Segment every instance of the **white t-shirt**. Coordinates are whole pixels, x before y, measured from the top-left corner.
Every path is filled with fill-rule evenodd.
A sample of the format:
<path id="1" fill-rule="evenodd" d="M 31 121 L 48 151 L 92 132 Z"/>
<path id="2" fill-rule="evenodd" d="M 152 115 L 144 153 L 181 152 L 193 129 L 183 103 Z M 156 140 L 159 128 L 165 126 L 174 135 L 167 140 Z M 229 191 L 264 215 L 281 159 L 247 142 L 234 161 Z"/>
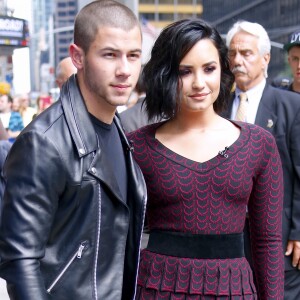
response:
<path id="1" fill-rule="evenodd" d="M 0 117 L 3 125 L 6 130 L 9 126 L 9 122 L 11 114 L 11 112 L 8 112 L 4 113 L 0 113 Z"/>

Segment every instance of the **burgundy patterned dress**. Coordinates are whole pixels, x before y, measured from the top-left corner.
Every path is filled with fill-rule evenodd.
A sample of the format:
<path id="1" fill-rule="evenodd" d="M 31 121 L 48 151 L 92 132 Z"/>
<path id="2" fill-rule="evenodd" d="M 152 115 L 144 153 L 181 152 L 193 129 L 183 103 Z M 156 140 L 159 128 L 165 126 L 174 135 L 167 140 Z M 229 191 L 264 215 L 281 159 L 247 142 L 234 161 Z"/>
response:
<path id="1" fill-rule="evenodd" d="M 245 258 L 223 259 L 200 259 L 182 258 L 157 254 L 144 249 L 141 253 L 136 299 L 274 299 L 279 300 L 283 299 L 283 253 L 281 241 L 282 179 L 279 154 L 273 137 L 263 129 L 255 125 L 234 122 L 241 130 L 240 136 L 229 148 L 226 153 L 228 157 L 220 154 L 204 163 L 195 162 L 176 154 L 155 139 L 155 131 L 160 124 L 149 125 L 128 135 L 129 140 L 133 143 L 134 155 L 144 174 L 148 189 L 147 219 L 150 230 L 154 229 L 195 234 L 230 234 L 243 232 L 246 214 L 246 204 L 248 207 L 253 247 L 253 256 L 258 287 L 255 287 L 250 266 Z"/>

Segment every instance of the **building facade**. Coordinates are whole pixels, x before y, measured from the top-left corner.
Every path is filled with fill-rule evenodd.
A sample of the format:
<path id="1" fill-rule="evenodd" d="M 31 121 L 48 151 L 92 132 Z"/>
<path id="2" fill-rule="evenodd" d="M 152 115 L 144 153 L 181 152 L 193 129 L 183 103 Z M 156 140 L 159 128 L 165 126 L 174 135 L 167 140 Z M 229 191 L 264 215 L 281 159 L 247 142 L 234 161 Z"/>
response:
<path id="1" fill-rule="evenodd" d="M 300 1 L 296 0 L 254 0 L 250 1 L 246 0 L 202 0 L 203 10 L 202 18 L 210 22 L 215 25 L 220 33 L 225 36 L 230 27 L 238 20 L 244 20 L 261 24 L 265 28 L 268 33 L 272 43 L 271 55 L 271 59 L 268 70 L 269 78 L 270 81 L 279 76 L 289 76 L 289 69 L 287 66 L 287 56 L 285 52 L 282 48 L 282 44 L 286 43 L 290 34 L 300 27 Z"/>
<path id="2" fill-rule="evenodd" d="M 216 26 L 220 33 L 224 36 L 235 21 L 242 19 L 259 23 L 265 27 L 268 32 L 272 42 L 272 55 L 269 70 L 269 78 L 273 78 L 287 72 L 286 54 L 281 47 L 288 39 L 288 35 L 300 25 L 300 0 L 255 0 L 251 1 L 245 0 L 118 0 L 132 9 L 139 17 L 142 24 L 148 31 L 145 35 L 144 42 L 149 53 L 155 38 L 155 34 L 149 37 L 149 30 L 156 30 L 156 34 L 164 27 L 173 21 L 193 17 L 200 17 Z M 34 69 L 32 81 L 32 88 L 36 90 L 49 87 L 53 82 L 41 83 L 48 74 L 52 72 L 49 76 L 54 78 L 54 71 L 58 62 L 68 55 L 68 49 L 73 37 L 72 31 L 75 17 L 79 9 L 92 0 L 32 0 L 33 18 L 33 37 L 31 51 L 31 60 L 36 63 L 31 63 Z M 38 60 L 40 65 L 38 68 Z"/>

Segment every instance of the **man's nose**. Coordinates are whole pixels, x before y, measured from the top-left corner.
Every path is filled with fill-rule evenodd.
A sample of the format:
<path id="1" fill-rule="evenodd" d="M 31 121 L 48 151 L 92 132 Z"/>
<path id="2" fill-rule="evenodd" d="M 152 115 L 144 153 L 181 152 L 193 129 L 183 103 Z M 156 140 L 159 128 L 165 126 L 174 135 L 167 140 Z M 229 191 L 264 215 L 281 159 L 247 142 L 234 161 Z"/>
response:
<path id="1" fill-rule="evenodd" d="M 119 63 L 117 69 L 117 75 L 120 76 L 130 76 L 130 65 L 127 57 L 121 57 L 119 61 Z"/>
<path id="2" fill-rule="evenodd" d="M 241 65 L 242 59 L 242 57 L 239 52 L 237 52 L 235 53 L 230 55 L 230 61 L 231 65 L 235 66 L 240 65 Z"/>

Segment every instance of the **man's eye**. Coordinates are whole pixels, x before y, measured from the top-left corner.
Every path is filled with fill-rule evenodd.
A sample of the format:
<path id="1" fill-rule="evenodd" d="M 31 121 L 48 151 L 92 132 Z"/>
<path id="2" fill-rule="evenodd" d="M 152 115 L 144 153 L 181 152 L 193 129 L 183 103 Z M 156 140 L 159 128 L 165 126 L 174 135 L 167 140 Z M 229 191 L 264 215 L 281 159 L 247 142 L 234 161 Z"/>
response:
<path id="1" fill-rule="evenodd" d="M 131 53 L 129 56 L 129 58 L 135 60 L 140 58 L 141 56 L 141 54 L 139 53 Z"/>
<path id="2" fill-rule="evenodd" d="M 250 51 L 244 51 L 243 54 L 245 56 L 249 56 L 253 53 Z"/>
<path id="3" fill-rule="evenodd" d="M 116 57 L 115 56 L 115 54 L 111 52 L 107 52 L 109 53 L 105 53 L 104 56 L 110 58 Z"/>

